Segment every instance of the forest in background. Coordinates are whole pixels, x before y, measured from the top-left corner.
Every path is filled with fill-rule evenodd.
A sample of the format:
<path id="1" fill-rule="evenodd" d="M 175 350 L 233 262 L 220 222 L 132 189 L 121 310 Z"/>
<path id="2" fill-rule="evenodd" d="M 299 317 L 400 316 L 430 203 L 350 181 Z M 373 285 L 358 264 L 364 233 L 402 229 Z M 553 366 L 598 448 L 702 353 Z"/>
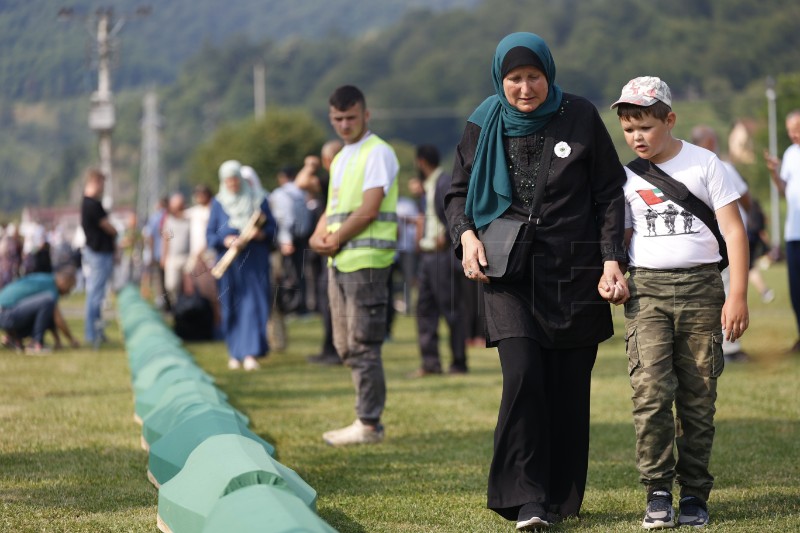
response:
<path id="1" fill-rule="evenodd" d="M 170 188 L 210 179 L 214 169 L 204 169 L 196 163 L 222 128 L 234 128 L 253 113 L 253 65 L 260 63 L 266 66 L 266 94 L 271 111 L 289 108 L 306 114 L 328 135 L 325 115 L 327 96 L 338 84 L 353 83 L 363 88 L 374 117 L 372 125 L 383 137 L 405 143 L 434 142 L 448 157 L 472 108 L 491 92 L 488 71 L 496 41 L 511 31 L 534 31 L 550 43 L 557 66 L 557 81 L 565 90 L 586 96 L 603 111 L 628 79 L 638 75 L 658 75 L 670 83 L 678 111 L 685 103 L 692 112 L 678 117 L 681 125 L 702 117 L 724 134 L 737 118 L 752 118 L 762 126 L 766 123 L 765 80 L 769 74 L 778 77 L 779 117 L 800 104 L 797 86 L 800 4 L 787 0 L 774 0 L 766 4 L 752 0 L 553 0 L 424 2 L 437 8 L 417 8 L 422 2 L 405 1 L 402 12 L 388 8 L 390 1 L 363 3 L 347 0 L 325 2 L 241 2 L 223 16 L 212 1 L 174 2 L 155 7 L 147 18 L 130 21 L 120 34 L 119 64 L 113 75 L 119 127 L 115 130 L 115 161 L 124 201 L 132 205 L 138 171 L 141 101 L 146 86 L 158 88 L 164 125 L 162 133 L 162 166 Z M 53 204 L 67 201 L 76 193 L 75 178 L 95 157 L 94 137 L 86 126 L 89 93 L 94 79 L 82 61 L 79 28 L 51 27 L 33 32 L 29 24 L 23 41 L 14 41 L 12 16 L 44 17 L 42 9 L 14 0 L 0 7 L 0 68 L 4 81 L 0 102 L 0 211 L 13 212 L 26 203 Z M 746 176 L 760 189 L 760 168 Z M 39 81 L 35 84 L 19 83 L 22 71 Z M 789 143 L 781 127 L 780 149 Z M 764 143 L 767 135 L 762 129 L 756 133 Z M 77 82 L 64 73 L 81 74 Z M 277 166 L 302 161 L 274 161 Z M 376 19 L 362 19 L 374 10 Z M 24 88 L 42 87 L 39 93 Z M 71 50 L 70 59 L 59 58 Z"/>

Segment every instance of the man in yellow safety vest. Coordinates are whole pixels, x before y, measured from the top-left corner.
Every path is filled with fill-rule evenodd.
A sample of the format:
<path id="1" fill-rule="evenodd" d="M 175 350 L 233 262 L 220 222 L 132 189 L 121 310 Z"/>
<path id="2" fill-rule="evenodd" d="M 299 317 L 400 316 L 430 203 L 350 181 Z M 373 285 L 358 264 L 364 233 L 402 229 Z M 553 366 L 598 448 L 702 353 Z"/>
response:
<path id="1" fill-rule="evenodd" d="M 327 207 L 309 241 L 311 248 L 328 259 L 329 279 L 329 294 L 335 347 L 344 364 L 350 367 L 356 391 L 356 421 L 348 427 L 323 433 L 323 439 L 332 446 L 377 443 L 383 441 L 384 431 L 381 420 L 386 398 L 386 386 L 380 350 L 386 334 L 387 307 L 389 303 L 388 282 L 396 249 L 397 233 L 396 207 L 398 194 L 397 174 L 399 166 L 394 149 L 367 128 L 369 116 L 364 96 L 358 88 L 348 85 L 337 88 L 329 99 L 329 117 L 332 126 L 345 145 L 332 161 Z"/>

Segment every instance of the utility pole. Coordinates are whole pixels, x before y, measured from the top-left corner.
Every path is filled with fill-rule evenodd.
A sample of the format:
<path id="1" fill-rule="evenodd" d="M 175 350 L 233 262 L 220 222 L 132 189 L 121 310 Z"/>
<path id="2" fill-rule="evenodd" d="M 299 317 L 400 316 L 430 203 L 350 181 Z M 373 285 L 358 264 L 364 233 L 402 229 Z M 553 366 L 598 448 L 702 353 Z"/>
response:
<path id="1" fill-rule="evenodd" d="M 254 107 L 256 120 L 264 116 L 266 105 L 266 97 L 265 66 L 261 63 L 254 64 Z"/>
<path id="2" fill-rule="evenodd" d="M 775 80 L 770 75 L 766 81 L 766 95 L 768 106 L 768 122 L 769 144 L 769 152 L 771 157 L 777 158 L 777 129 Z M 780 203 L 779 192 L 774 182 L 770 178 L 770 215 L 771 223 L 770 232 L 773 250 L 779 250 L 781 242 L 780 209 Z"/>
<path id="3" fill-rule="evenodd" d="M 161 182 L 159 149 L 161 118 L 158 112 L 158 98 L 155 90 L 149 90 L 143 98 L 143 118 L 141 127 L 142 135 L 140 173 L 137 200 L 137 219 L 140 224 L 144 224 L 150 210 L 157 200 L 161 191 Z"/>
<path id="4" fill-rule="evenodd" d="M 98 144 L 99 166 L 106 178 L 104 194 L 102 201 L 105 208 L 109 210 L 113 207 L 114 193 L 112 135 L 115 124 L 115 112 L 111 80 L 112 57 L 114 50 L 114 38 L 121 29 L 125 22 L 125 17 L 120 17 L 112 27 L 113 9 L 109 7 L 102 7 L 97 9 L 95 13 L 97 25 L 95 34 L 98 76 L 97 90 L 90 96 L 90 108 L 88 122 L 90 129 L 98 134 Z M 65 7 L 59 10 L 58 15 L 59 20 L 71 20 L 74 15 L 73 9 Z M 141 17 L 150 15 L 151 10 L 150 6 L 143 6 L 136 9 L 135 15 Z"/>
<path id="5" fill-rule="evenodd" d="M 110 210 L 113 206 L 114 188 L 112 154 L 112 134 L 115 124 L 115 111 L 112 98 L 110 68 L 111 48 L 109 41 L 111 31 L 109 27 L 111 22 L 112 8 L 100 8 L 97 12 L 97 35 L 98 73 L 98 89 L 91 96 L 91 104 L 89 116 L 89 127 L 98 134 L 98 148 L 100 163 L 100 169 L 106 177 L 106 183 L 102 202 L 105 208 Z M 122 19 L 118 28 L 114 28 L 115 33 L 121 27 Z"/>

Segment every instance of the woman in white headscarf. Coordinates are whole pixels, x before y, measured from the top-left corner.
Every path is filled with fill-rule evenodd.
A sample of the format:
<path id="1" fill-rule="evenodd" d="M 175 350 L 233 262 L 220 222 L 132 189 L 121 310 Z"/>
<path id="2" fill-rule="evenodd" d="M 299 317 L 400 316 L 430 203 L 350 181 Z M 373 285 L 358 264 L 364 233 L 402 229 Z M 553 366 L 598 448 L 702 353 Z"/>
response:
<path id="1" fill-rule="evenodd" d="M 233 263 L 218 282 L 218 291 L 222 316 L 222 325 L 229 354 L 229 368 L 234 369 L 256 370 L 259 366 L 257 359 L 266 355 L 268 350 L 265 328 L 269 313 L 269 248 L 275 232 L 275 222 L 263 193 L 254 191 L 248 182 L 242 178 L 240 162 L 233 160 L 223 162 L 219 170 L 220 190 L 212 202 L 207 232 L 207 243 L 221 258 L 230 247 L 242 246 L 241 233 L 254 213 L 259 209 L 266 217 L 266 222 L 243 247 Z"/>

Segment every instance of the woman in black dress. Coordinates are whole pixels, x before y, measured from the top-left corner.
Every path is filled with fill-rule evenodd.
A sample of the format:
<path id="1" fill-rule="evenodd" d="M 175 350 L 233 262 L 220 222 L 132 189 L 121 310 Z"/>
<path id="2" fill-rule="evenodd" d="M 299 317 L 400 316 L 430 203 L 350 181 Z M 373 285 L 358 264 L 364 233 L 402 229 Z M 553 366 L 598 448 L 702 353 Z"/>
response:
<path id="1" fill-rule="evenodd" d="M 627 260 L 623 248 L 625 174 L 608 133 L 593 105 L 582 97 L 562 92 L 555 82 L 555 66 L 548 47 L 540 37 L 530 33 L 515 33 L 504 38 L 497 47 L 491 71 L 496 94 L 489 97 L 471 114 L 456 153 L 452 186 L 445 201 L 449 229 L 466 277 L 484 284 L 487 345 L 498 347 L 503 376 L 503 390 L 494 441 L 494 455 L 489 474 L 488 507 L 509 520 L 516 520 L 518 531 L 548 526 L 551 521 L 579 514 L 585 487 L 588 462 L 590 378 L 599 343 L 614 334 L 608 302 L 619 304 L 628 298 L 627 286 L 619 265 Z M 535 231 L 524 278 L 511 282 L 485 276 L 483 272 L 488 264 L 478 232 L 496 218 L 530 221 Z"/>

